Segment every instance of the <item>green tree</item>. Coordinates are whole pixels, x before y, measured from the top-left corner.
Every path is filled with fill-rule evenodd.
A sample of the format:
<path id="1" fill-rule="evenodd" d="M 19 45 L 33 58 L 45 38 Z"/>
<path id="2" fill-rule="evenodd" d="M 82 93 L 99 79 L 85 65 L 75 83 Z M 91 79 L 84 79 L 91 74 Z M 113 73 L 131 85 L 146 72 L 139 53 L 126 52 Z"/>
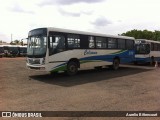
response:
<path id="1" fill-rule="evenodd" d="M 154 34 L 154 40 L 159 41 L 160 41 L 160 31 L 155 31 Z"/>
<path id="2" fill-rule="evenodd" d="M 143 30 L 144 31 L 133 29 L 135 30 L 128 31 L 125 33 L 123 33 L 120 35 L 134 37 L 136 39 L 146 39 L 160 41 L 160 31 L 156 31 L 152 32 L 153 31 Z"/>
<path id="3" fill-rule="evenodd" d="M 12 45 L 20 45 L 20 40 L 15 40 L 10 43 Z"/>

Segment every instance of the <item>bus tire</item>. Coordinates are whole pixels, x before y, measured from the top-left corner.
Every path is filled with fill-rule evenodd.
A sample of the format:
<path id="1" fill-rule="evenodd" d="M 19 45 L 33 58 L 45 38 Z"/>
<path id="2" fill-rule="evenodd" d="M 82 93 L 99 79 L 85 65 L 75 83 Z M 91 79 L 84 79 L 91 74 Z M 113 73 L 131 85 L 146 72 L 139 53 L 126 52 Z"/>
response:
<path id="1" fill-rule="evenodd" d="M 154 57 L 151 57 L 150 65 L 154 65 L 155 62 Z"/>
<path id="2" fill-rule="evenodd" d="M 119 65 L 120 63 L 119 59 L 115 58 L 113 61 L 112 69 L 114 70 L 118 70 L 119 69 Z"/>
<path id="3" fill-rule="evenodd" d="M 137 65 L 139 63 L 136 61 L 134 61 L 134 65 Z"/>
<path id="4" fill-rule="evenodd" d="M 70 61 L 67 66 L 67 74 L 70 76 L 77 74 L 78 70 L 78 66 L 76 62 L 72 61 Z"/>
<path id="5" fill-rule="evenodd" d="M 99 67 L 95 67 L 96 70 L 102 70 L 102 66 L 97 66 Z"/>

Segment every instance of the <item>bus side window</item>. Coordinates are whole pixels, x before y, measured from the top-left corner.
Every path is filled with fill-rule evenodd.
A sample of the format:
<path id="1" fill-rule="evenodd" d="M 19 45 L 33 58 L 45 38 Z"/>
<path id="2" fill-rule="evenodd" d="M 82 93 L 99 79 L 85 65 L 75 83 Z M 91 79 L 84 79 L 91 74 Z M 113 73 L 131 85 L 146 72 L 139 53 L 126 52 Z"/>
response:
<path id="1" fill-rule="evenodd" d="M 96 37 L 96 48 L 101 48 L 106 49 L 107 47 L 107 43 L 106 38 L 102 37 Z"/>
<path id="2" fill-rule="evenodd" d="M 132 40 L 126 40 L 126 49 L 133 49 L 134 47 L 134 41 Z"/>
<path id="3" fill-rule="evenodd" d="M 150 44 L 146 44 L 146 54 L 149 54 L 150 52 Z"/>
<path id="4" fill-rule="evenodd" d="M 156 43 L 154 43 L 154 51 L 158 51 L 158 44 Z"/>
<path id="5" fill-rule="evenodd" d="M 76 48 L 80 48 L 80 36 L 78 35 L 72 34 L 68 34 L 67 42 L 68 44 L 68 48 L 71 49 Z"/>
<path id="6" fill-rule="evenodd" d="M 61 52 L 65 50 L 65 38 L 62 36 L 57 36 L 59 35 L 55 36 L 51 36 L 50 38 L 50 41 L 49 54 L 50 55 Z"/>
<path id="7" fill-rule="evenodd" d="M 154 43 L 151 43 L 151 51 L 154 51 Z"/>
<path id="8" fill-rule="evenodd" d="M 125 39 L 118 39 L 118 49 L 125 49 L 126 48 L 125 45 Z"/>
<path id="9" fill-rule="evenodd" d="M 108 48 L 111 49 L 116 49 L 117 47 L 117 39 L 113 38 L 108 38 Z"/>
<path id="10" fill-rule="evenodd" d="M 62 36 L 55 36 L 56 46 L 56 48 L 54 48 L 58 51 L 56 52 L 61 52 L 65 50 L 65 38 Z"/>
<path id="11" fill-rule="evenodd" d="M 54 51 L 53 52 L 54 48 L 53 50 L 53 44 L 55 40 L 52 39 L 55 37 L 50 36 L 49 39 L 49 55 L 52 55 Z"/>
<path id="12" fill-rule="evenodd" d="M 95 48 L 95 44 L 94 37 L 93 36 L 89 36 L 88 38 L 89 42 L 89 48 Z"/>
<path id="13" fill-rule="evenodd" d="M 158 44 L 158 51 L 160 51 L 160 44 Z"/>

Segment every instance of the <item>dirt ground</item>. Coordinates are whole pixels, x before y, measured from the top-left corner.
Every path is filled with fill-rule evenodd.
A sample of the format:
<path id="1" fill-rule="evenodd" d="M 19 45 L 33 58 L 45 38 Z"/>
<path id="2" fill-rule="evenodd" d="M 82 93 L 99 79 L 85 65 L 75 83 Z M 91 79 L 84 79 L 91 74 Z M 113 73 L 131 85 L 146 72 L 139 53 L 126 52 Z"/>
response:
<path id="1" fill-rule="evenodd" d="M 77 75 L 70 77 L 62 73 L 60 74 L 51 75 L 47 72 L 31 71 L 26 69 L 25 64 L 26 61 L 25 58 L 0 58 L 0 111 L 160 111 L 160 68 L 156 68 L 148 66 L 142 65 L 136 66 L 128 65 L 122 65 L 119 70 L 115 71 L 109 69 L 97 70 L 90 70 L 80 71 Z M 86 119 L 88 118 L 60 118 L 62 119 L 73 120 Z"/>

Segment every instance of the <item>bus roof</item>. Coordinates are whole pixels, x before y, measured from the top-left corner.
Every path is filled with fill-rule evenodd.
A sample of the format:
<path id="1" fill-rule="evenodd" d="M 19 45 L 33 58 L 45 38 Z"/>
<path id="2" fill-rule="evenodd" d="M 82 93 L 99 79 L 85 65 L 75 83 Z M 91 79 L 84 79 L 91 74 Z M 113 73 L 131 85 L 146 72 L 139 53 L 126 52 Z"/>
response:
<path id="1" fill-rule="evenodd" d="M 27 46 L 15 45 L 0 45 L 0 47 L 27 47 Z"/>
<path id="2" fill-rule="evenodd" d="M 19 45 L 2 45 L 5 47 L 19 47 Z"/>
<path id="3" fill-rule="evenodd" d="M 27 48 L 27 46 L 18 46 L 21 48 Z"/>
<path id="4" fill-rule="evenodd" d="M 160 41 L 149 40 L 145 39 L 136 39 L 136 41 L 143 41 L 153 43 L 160 43 Z"/>
<path id="5" fill-rule="evenodd" d="M 104 37 L 118 38 L 127 39 L 135 40 L 135 38 L 133 37 L 124 36 L 112 35 L 103 34 L 99 33 L 89 32 L 80 31 L 76 30 L 72 30 L 59 28 L 51 27 L 46 28 L 49 30 L 47 31 L 54 31 L 68 33 L 80 34 L 87 35 L 99 36 Z M 39 29 L 41 29 L 40 27 Z M 44 29 L 43 27 L 42 29 Z"/>

